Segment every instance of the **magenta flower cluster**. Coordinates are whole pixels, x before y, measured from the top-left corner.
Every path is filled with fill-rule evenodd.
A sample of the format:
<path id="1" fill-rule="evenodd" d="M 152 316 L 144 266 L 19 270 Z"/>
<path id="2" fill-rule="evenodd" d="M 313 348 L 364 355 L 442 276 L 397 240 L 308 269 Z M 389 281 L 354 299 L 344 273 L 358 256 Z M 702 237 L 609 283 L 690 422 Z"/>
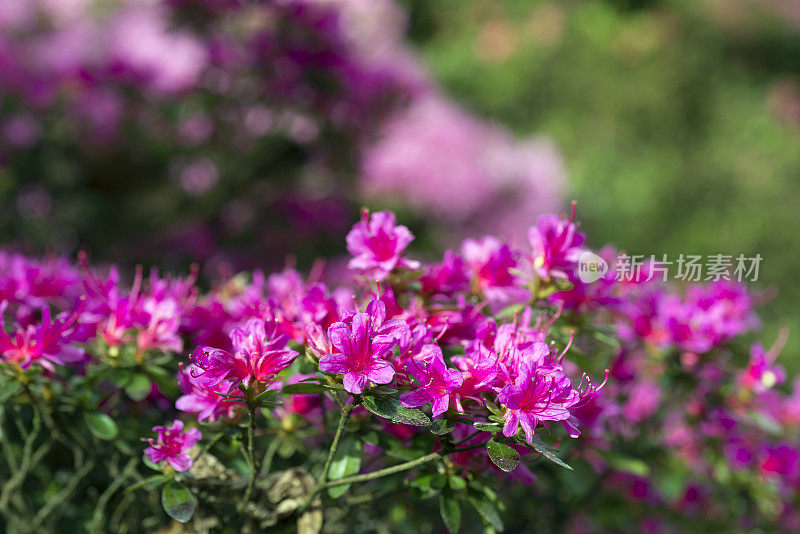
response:
<path id="1" fill-rule="evenodd" d="M 222 349 L 203 346 L 198 348 L 191 354 L 191 362 L 185 369 L 182 363 L 179 378 L 180 389 L 185 394 L 177 400 L 176 407 L 183 411 L 197 413 L 199 420 L 215 419 L 221 414 L 226 412 L 231 406 L 221 394 L 231 394 L 241 385 L 262 387 L 276 380 L 278 374 L 292 363 L 299 353 L 285 347 L 290 337 L 278 331 L 278 325 L 273 321 L 268 322 L 251 318 L 241 327 L 234 328 L 229 335 L 233 348 L 232 353 Z"/>

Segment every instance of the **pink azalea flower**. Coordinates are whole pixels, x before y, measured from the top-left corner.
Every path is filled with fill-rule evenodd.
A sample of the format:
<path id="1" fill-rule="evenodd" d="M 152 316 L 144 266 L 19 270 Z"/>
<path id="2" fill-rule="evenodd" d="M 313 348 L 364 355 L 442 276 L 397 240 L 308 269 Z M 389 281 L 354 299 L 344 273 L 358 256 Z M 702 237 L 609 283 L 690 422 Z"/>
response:
<path id="1" fill-rule="evenodd" d="M 719 280 L 706 286 L 694 285 L 689 287 L 683 300 L 673 295 L 663 297 L 660 301 L 658 307 L 659 320 L 669 335 L 669 340 L 681 349 L 699 353 L 704 353 L 736 336 L 753 328 L 758 322 L 752 311 L 752 302 L 746 288 L 741 284 Z"/>
<path id="2" fill-rule="evenodd" d="M 529 241 L 533 250 L 533 266 L 538 275 L 546 280 L 552 277 L 566 278 L 568 273 L 574 269 L 580 255 L 583 251 L 582 247 L 586 236 L 579 232 L 574 220 L 575 206 L 573 202 L 571 215 L 569 219 L 563 218 L 552 214 L 542 215 L 538 217 L 536 226 L 530 228 L 528 234 Z"/>
<path id="3" fill-rule="evenodd" d="M 330 295 L 325 285 L 321 283 L 307 283 L 295 270 L 287 269 L 281 273 L 270 275 L 267 281 L 270 296 L 279 312 L 277 313 L 291 325 L 292 338 L 299 342 L 303 342 L 306 329 L 309 325 L 315 324 L 327 327 L 338 319 L 337 307 L 336 302 Z"/>
<path id="4" fill-rule="evenodd" d="M 177 399 L 175 405 L 178 410 L 190 413 L 196 413 L 199 421 L 214 421 L 223 415 L 229 414 L 233 406 L 231 402 L 227 401 L 221 394 L 230 394 L 234 389 L 235 383 L 229 380 L 220 379 L 205 372 L 193 364 L 184 369 L 183 363 L 179 363 L 178 385 L 183 395 Z"/>
<path id="5" fill-rule="evenodd" d="M 171 298 L 165 298 L 161 300 L 153 298 L 146 298 L 142 307 L 144 312 L 148 315 L 147 326 L 138 333 L 137 340 L 137 345 L 141 350 L 157 349 L 166 352 L 181 352 L 183 348 L 183 342 L 179 334 L 180 320 L 181 316 L 177 302 Z"/>
<path id="6" fill-rule="evenodd" d="M 150 446 L 144 451 L 148 459 L 155 464 L 159 464 L 164 461 L 177 471 L 185 471 L 191 468 L 193 464 L 193 460 L 188 452 L 202 437 L 200 430 L 193 428 L 183 433 L 184 424 L 181 420 L 175 420 L 170 427 L 156 426 L 151 429 L 158 434 L 156 439 L 150 438 L 146 440 Z"/>
<path id="7" fill-rule="evenodd" d="M 763 447 L 759 464 L 760 471 L 766 476 L 776 476 L 783 477 L 791 481 L 795 480 L 800 474 L 800 454 L 797 449 L 785 444 Z"/>
<path id="8" fill-rule="evenodd" d="M 403 267 L 410 269 L 416 269 L 420 266 L 419 262 L 406 259 L 401 255 L 414 238 L 406 226 L 396 225 L 396 219 L 394 214 L 387 211 L 376 212 L 371 215 L 366 209 L 362 213 L 362 221 L 356 223 L 346 237 L 347 249 L 354 256 L 347 265 L 352 269 L 358 270 L 373 280 L 382 281 L 396 268 Z"/>
<path id="9" fill-rule="evenodd" d="M 622 410 L 622 415 L 629 421 L 635 423 L 639 422 L 647 418 L 658 408 L 661 398 L 661 391 L 658 384 L 648 379 L 644 379 L 635 383 L 629 393 L 627 401 Z"/>
<path id="10" fill-rule="evenodd" d="M 506 437 L 514 436 L 520 424 L 525 432 L 527 442 L 531 445 L 535 428 L 539 421 L 561 421 L 573 438 L 580 434 L 575 427 L 569 409 L 579 404 L 581 400 L 581 394 L 572 387 L 570 379 L 562 372 L 556 371 L 545 372 L 539 369 L 535 363 L 527 361 L 521 365 L 520 372 L 513 384 L 506 385 L 499 393 L 498 400 L 507 408 L 503 432 Z"/>
<path id="11" fill-rule="evenodd" d="M 441 263 L 429 265 L 421 279 L 423 292 L 428 293 L 447 295 L 452 295 L 457 292 L 469 290 L 470 280 L 466 264 L 463 258 L 451 251 L 447 249 Z"/>
<path id="12" fill-rule="evenodd" d="M 754 344 L 751 348 L 750 361 L 747 367 L 740 376 L 740 382 L 745 388 L 758 393 L 762 393 L 777 385 L 782 384 L 786 378 L 783 367 L 774 363 L 778 355 L 771 352 L 766 352 L 760 344 Z"/>
<path id="13" fill-rule="evenodd" d="M 296 351 L 286 348 L 289 339 L 287 335 L 279 333 L 277 323 L 255 319 L 251 319 L 242 327 L 235 328 L 230 335 L 233 347 L 233 353 L 220 349 L 205 346 L 196 349 L 192 355 L 192 362 L 201 374 L 207 375 L 218 382 L 226 379 L 237 383 L 241 382 L 248 386 L 252 381 L 265 383 L 274 380 L 277 374 L 291 364 L 298 355 Z"/>
<path id="14" fill-rule="evenodd" d="M 51 372 L 55 369 L 54 364 L 63 366 L 68 364 L 80 362 L 84 356 L 84 350 L 69 344 L 73 339 L 75 334 L 73 326 L 81 310 L 73 314 L 61 313 L 53 320 L 49 307 L 45 306 L 42 310 L 42 318 L 40 324 L 31 324 L 24 328 L 18 324 L 16 332 L 12 335 L 7 334 L 4 329 L 0 326 L 0 360 L 17 364 L 23 369 L 28 369 L 33 363 L 37 364 Z M 6 309 L 7 301 L 0 303 L 0 319 Z"/>
<path id="15" fill-rule="evenodd" d="M 457 369 L 447 369 L 440 346 L 434 345 L 425 345 L 417 356 L 409 360 L 407 364 L 407 371 L 417 379 L 420 387 L 413 391 L 400 396 L 401 404 L 406 407 L 416 407 L 431 403 L 433 417 L 437 417 L 448 410 L 451 394 L 461 387 L 463 383 L 463 378 Z"/>
<path id="16" fill-rule="evenodd" d="M 527 302 L 531 296 L 530 291 L 525 288 L 525 280 L 513 274 L 511 270 L 520 268 L 519 259 L 519 253 L 493 236 L 485 236 L 479 241 L 469 239 L 465 240 L 462 246 L 462 254 L 472 272 L 473 285 L 486 297 L 493 309 L 498 309 L 511 304 Z"/>
<path id="17" fill-rule="evenodd" d="M 403 319 L 394 319 L 386 321 L 385 305 L 380 300 L 374 300 L 368 305 L 366 313 L 357 313 L 352 317 L 350 326 L 344 322 L 334 323 L 328 330 L 328 337 L 335 352 L 322 356 L 319 361 L 319 367 L 325 373 L 344 375 L 343 381 L 344 389 L 353 394 L 361 394 L 370 382 L 378 384 L 387 384 L 392 381 L 395 371 L 391 363 L 385 359 L 401 337 L 408 334 L 408 326 Z"/>
<path id="18" fill-rule="evenodd" d="M 483 400 L 480 395 L 482 393 L 495 391 L 495 381 L 499 372 L 499 358 L 494 352 L 478 342 L 474 342 L 466 347 L 464 356 L 453 357 L 452 361 L 461 372 L 463 380 L 461 387 L 454 393 L 454 400 L 459 411 L 463 413 L 462 401 L 467 398 L 482 404 Z"/>

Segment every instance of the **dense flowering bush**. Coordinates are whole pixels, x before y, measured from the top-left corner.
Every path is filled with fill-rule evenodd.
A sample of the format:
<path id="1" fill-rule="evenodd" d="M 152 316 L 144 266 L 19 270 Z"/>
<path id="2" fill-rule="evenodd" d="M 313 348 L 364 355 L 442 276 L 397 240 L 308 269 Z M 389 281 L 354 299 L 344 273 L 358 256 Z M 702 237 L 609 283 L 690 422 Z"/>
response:
<path id="1" fill-rule="evenodd" d="M 577 532 L 651 529 L 667 532 L 694 530 L 797 530 L 800 477 L 798 381 L 787 395 L 784 372 L 776 362 L 781 340 L 771 349 L 745 344 L 744 335 L 758 327 L 752 295 L 741 285 L 723 280 L 676 289 L 647 274 L 617 282 L 612 270 L 597 282 L 583 283 L 577 275 L 579 255 L 587 250 L 575 219 L 544 215 L 529 229 L 529 243 L 520 247 L 491 236 L 465 242 L 460 253 L 448 251 L 440 262 L 419 262 L 408 248 L 414 237 L 390 212 L 366 212 L 347 237 L 352 277 L 335 289 L 321 282 L 319 268 L 308 280 L 292 269 L 266 276 L 259 272 L 225 278 L 201 291 L 194 273 L 184 279 L 136 270 L 128 287 L 115 267 L 94 269 L 83 255 L 77 267 L 60 258 L 31 258 L 8 252 L 0 253 L 0 287 L 4 325 L 0 340 L 3 453 L 0 512 L 9 529 L 53 528 L 65 521 L 90 531 L 151 529 L 166 521 L 154 492 L 159 486 L 165 513 L 199 531 L 253 530 L 281 526 L 307 532 L 365 521 L 424 523 L 414 502 L 436 501 L 447 530 L 470 529 L 462 514 L 493 532 L 538 521 L 544 530 Z M 503 498 L 526 492 L 526 509 L 504 511 Z M 372 502 L 385 499 L 395 510 L 389 517 Z"/>

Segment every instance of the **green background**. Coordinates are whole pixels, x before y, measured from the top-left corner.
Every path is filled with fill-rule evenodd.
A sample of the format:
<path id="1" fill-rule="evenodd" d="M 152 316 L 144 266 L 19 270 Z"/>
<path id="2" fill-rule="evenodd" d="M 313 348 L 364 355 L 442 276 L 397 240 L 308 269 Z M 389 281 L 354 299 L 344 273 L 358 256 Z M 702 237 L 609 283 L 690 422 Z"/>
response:
<path id="1" fill-rule="evenodd" d="M 792 370 L 800 370 L 800 324 L 797 247 L 800 218 L 800 33 L 788 20 L 751 2 L 715 1 L 612 2 L 608 1 L 529 1 L 417 0 L 404 3 L 410 12 L 410 36 L 424 59 L 451 96 L 480 115 L 503 122 L 520 135 L 545 135 L 556 141 L 563 155 L 579 216 L 593 246 L 613 243 L 633 255 L 725 254 L 763 257 L 757 287 L 765 304 L 759 313 L 768 328 L 760 337 L 768 347 L 782 325 L 790 328 L 789 343 L 779 360 Z"/>

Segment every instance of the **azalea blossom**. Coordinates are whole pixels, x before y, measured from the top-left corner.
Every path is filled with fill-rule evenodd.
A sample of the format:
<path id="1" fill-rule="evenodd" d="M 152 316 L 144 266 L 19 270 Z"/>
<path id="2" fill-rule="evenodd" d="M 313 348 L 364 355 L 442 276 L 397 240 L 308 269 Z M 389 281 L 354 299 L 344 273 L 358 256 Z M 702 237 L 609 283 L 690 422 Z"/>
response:
<path id="1" fill-rule="evenodd" d="M 436 345 L 425 345 L 417 357 L 411 359 L 406 368 L 417 380 L 420 387 L 411 392 L 400 396 L 401 404 L 406 407 L 416 407 L 431 403 L 433 417 L 437 417 L 448 410 L 451 394 L 462 386 L 464 380 L 460 372 L 456 369 L 447 369 L 441 349 Z"/>
<path id="2" fill-rule="evenodd" d="M 140 331 L 137 337 L 137 346 L 142 350 L 156 349 L 166 352 L 181 352 L 183 348 L 183 342 L 178 332 L 180 325 L 180 315 L 177 302 L 171 298 L 165 298 L 161 300 L 153 298 L 149 298 L 144 301 L 142 309 L 148 315 L 147 326 Z"/>
<path id="3" fill-rule="evenodd" d="M 575 425 L 575 421 L 569 409 L 579 404 L 581 400 L 581 394 L 572 385 L 570 380 L 563 372 L 557 371 L 543 372 L 533 361 L 526 361 L 521 365 L 519 374 L 514 382 L 503 387 L 498 396 L 498 400 L 506 407 L 505 419 L 503 434 L 508 437 L 514 436 L 521 425 L 523 429 L 528 443 L 532 443 L 535 428 L 540 421 L 561 421 L 572 438 L 580 434 Z"/>
<path id="4" fill-rule="evenodd" d="M 571 215 L 569 219 L 550 214 L 540 215 L 537 220 L 537 224 L 529 229 L 528 236 L 530 244 L 533 250 L 533 267 L 537 274 L 546 280 L 552 277 L 566 278 L 568 273 L 576 266 L 578 258 L 583 251 L 582 246 L 585 240 L 585 236 L 579 232 L 574 221 L 575 211 L 575 205 L 573 202 Z"/>
<path id="5" fill-rule="evenodd" d="M 358 270 L 375 281 L 383 281 L 395 269 L 401 267 L 409 269 L 418 269 L 421 263 L 403 258 L 403 253 L 414 237 L 407 227 L 400 225 L 396 225 L 396 219 L 393 213 L 386 211 L 376 212 L 370 215 L 365 209 L 362 213 L 362 220 L 354 225 L 352 229 L 346 236 L 347 250 L 354 256 L 347 265 L 352 269 Z"/>
<path id="6" fill-rule="evenodd" d="M 223 395 L 231 394 L 234 390 L 235 385 L 233 381 L 221 379 L 207 373 L 193 364 L 185 367 L 181 361 L 179 365 L 178 385 L 183 395 L 176 400 L 175 406 L 178 410 L 197 414 L 198 421 L 215 421 L 221 416 L 229 414 L 234 406 L 232 402 L 228 401 Z"/>
<path id="7" fill-rule="evenodd" d="M 462 245 L 462 254 L 471 271 L 473 287 L 484 295 L 494 309 L 498 309 L 511 304 L 527 302 L 531 297 L 530 291 L 525 287 L 526 281 L 512 272 L 520 267 L 520 253 L 507 244 L 492 236 L 485 236 L 479 240 L 467 239 Z"/>
<path id="8" fill-rule="evenodd" d="M 10 335 L 6 333 L 4 329 L 0 326 L 0 360 L 16 364 L 22 369 L 28 369 L 34 363 L 51 372 L 55 370 L 55 365 L 65 365 L 80 362 L 84 356 L 83 349 L 70 344 L 75 336 L 74 325 L 80 313 L 80 310 L 72 314 L 66 313 L 59 314 L 54 320 L 51 316 L 51 312 L 49 306 L 43 306 L 42 311 L 42 320 L 37 324 L 30 324 L 25 327 L 18 325 L 16 331 Z M 0 303 L 0 317 L 1 319 L 7 306 L 7 301 Z"/>
<path id="9" fill-rule="evenodd" d="M 669 335 L 667 341 L 673 343 L 682 349 L 699 353 L 704 353 L 728 340 L 749 330 L 758 324 L 757 318 L 753 315 L 751 298 L 743 284 L 721 280 L 704 286 L 699 284 L 689 286 L 683 299 L 676 295 L 667 295 L 660 299 L 657 312 L 660 323 Z"/>
<path id="10" fill-rule="evenodd" d="M 774 363 L 777 356 L 773 351 L 765 351 L 761 344 L 754 344 L 751 348 L 749 363 L 740 376 L 740 381 L 743 387 L 756 392 L 761 393 L 783 383 L 786 377 L 783 367 Z"/>
<path id="11" fill-rule="evenodd" d="M 277 323 L 254 319 L 249 319 L 243 327 L 237 327 L 231 332 L 230 337 L 233 347 L 233 352 L 206 346 L 200 347 L 194 351 L 191 358 L 196 370 L 201 374 L 211 378 L 211 382 L 227 380 L 248 385 L 253 381 L 265 383 L 273 381 L 278 373 L 290 365 L 298 355 L 296 351 L 286 348 L 289 339 L 286 334 L 279 333 Z"/>
<path id="12" fill-rule="evenodd" d="M 201 431 L 193 428 L 183 432 L 184 424 L 179 420 L 174 420 L 171 426 L 155 426 L 151 429 L 158 434 L 156 439 L 150 438 L 146 440 L 150 446 L 145 449 L 145 454 L 150 461 L 156 464 L 166 461 L 169 465 L 177 471 L 185 471 L 191 468 L 194 462 L 188 452 L 202 437 Z"/>
<path id="13" fill-rule="evenodd" d="M 442 260 L 439 264 L 433 264 L 428 267 L 420 280 L 422 284 L 424 292 L 446 295 L 450 296 L 457 292 L 468 290 L 469 288 L 470 279 L 466 263 L 463 258 L 450 250 L 446 250 Z"/>
<path id="14" fill-rule="evenodd" d="M 344 322 L 334 323 L 328 330 L 328 337 L 332 347 L 336 352 L 322 356 L 319 361 L 319 368 L 324 372 L 332 374 L 343 375 L 343 383 L 345 390 L 353 394 L 361 394 L 371 381 L 376 384 L 389 384 L 396 374 L 393 366 L 386 358 L 402 336 L 408 333 L 408 324 L 401 319 L 393 319 L 386 321 L 385 305 L 380 300 L 374 300 L 368 305 L 366 313 L 356 313 L 348 324 Z"/>

